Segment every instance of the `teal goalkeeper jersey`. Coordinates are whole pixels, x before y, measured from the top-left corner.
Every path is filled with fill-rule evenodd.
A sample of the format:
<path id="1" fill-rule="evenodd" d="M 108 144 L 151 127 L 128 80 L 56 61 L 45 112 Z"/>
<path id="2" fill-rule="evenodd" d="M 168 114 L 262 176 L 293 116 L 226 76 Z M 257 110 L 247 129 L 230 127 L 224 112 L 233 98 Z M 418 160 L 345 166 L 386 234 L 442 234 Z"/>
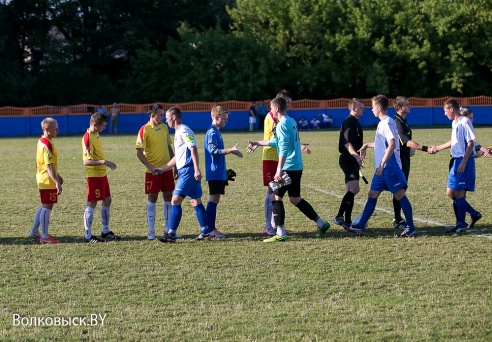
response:
<path id="1" fill-rule="evenodd" d="M 300 142 L 297 123 L 290 117 L 286 116 L 280 120 L 276 127 L 276 138 L 270 141 L 270 146 L 276 146 L 279 157 L 284 156 L 286 160 L 282 170 L 287 170 L 296 171 L 303 170 L 303 166 Z"/>

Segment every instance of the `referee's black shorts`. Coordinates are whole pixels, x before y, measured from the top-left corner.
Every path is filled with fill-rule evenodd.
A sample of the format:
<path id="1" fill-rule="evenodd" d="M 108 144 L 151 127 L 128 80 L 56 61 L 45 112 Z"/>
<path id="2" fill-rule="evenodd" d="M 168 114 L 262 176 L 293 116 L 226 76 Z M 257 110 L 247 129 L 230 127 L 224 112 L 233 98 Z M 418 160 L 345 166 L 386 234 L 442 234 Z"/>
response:
<path id="1" fill-rule="evenodd" d="M 341 154 L 339 158 L 339 165 L 343 172 L 344 172 L 345 178 L 345 183 L 348 183 L 350 181 L 358 180 L 360 179 L 359 174 L 360 167 L 358 162 L 357 161 L 354 157 L 345 155 L 346 154 Z"/>

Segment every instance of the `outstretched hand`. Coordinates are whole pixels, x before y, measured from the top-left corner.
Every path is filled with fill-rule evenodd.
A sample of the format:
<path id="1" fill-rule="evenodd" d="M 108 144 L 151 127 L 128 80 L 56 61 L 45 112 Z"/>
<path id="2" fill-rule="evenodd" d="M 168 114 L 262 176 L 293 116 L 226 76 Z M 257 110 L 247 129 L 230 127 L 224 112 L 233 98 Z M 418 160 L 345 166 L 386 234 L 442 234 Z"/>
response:
<path id="1" fill-rule="evenodd" d="M 301 152 L 303 152 L 307 154 L 311 154 L 311 151 L 308 146 L 310 144 L 301 144 Z"/>
<path id="2" fill-rule="evenodd" d="M 257 149 L 258 145 L 254 143 L 257 143 L 253 141 L 248 141 L 248 145 L 246 149 L 247 153 L 252 153 Z"/>
<path id="3" fill-rule="evenodd" d="M 243 155 L 240 150 L 239 151 L 237 147 L 238 145 L 238 143 L 236 143 L 236 145 L 235 145 L 230 149 L 230 153 L 235 155 L 241 158 L 243 157 Z"/>

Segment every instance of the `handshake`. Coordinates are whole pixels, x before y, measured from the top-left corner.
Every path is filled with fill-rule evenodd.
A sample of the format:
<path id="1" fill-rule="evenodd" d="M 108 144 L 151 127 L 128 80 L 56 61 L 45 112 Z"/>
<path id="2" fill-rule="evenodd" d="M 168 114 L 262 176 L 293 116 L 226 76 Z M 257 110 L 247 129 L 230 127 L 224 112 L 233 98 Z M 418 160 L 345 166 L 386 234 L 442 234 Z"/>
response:
<path id="1" fill-rule="evenodd" d="M 436 147 L 437 146 L 429 146 L 427 149 L 427 153 L 430 154 L 436 154 L 438 151 Z"/>
<path id="2" fill-rule="evenodd" d="M 164 167 L 160 168 L 155 168 L 152 172 L 153 175 L 156 176 L 157 176 L 165 172 L 166 171 L 168 170 L 164 170 Z"/>
<path id="3" fill-rule="evenodd" d="M 282 175 L 282 181 L 277 182 L 273 181 L 272 180 L 269 184 L 269 187 L 273 190 L 271 191 L 275 191 L 284 186 L 290 185 L 292 182 L 292 181 L 288 174 L 284 172 Z"/>

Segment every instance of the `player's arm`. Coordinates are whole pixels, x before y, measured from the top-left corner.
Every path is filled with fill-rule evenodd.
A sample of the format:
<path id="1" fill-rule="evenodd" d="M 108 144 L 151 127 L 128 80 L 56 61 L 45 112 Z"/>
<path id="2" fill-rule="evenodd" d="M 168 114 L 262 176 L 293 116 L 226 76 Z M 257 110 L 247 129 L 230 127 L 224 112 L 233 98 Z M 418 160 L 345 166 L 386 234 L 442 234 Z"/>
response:
<path id="1" fill-rule="evenodd" d="M 149 162 L 144 153 L 144 149 L 142 148 L 137 148 L 137 157 L 143 165 L 145 165 L 152 173 L 156 173 L 155 172 L 156 167 Z"/>
<path id="2" fill-rule="evenodd" d="M 248 145 L 246 149 L 247 153 L 253 153 L 259 145 L 260 146 L 276 146 L 275 144 L 273 145 L 270 144 L 271 141 L 263 140 L 259 141 L 248 141 Z"/>
<path id="3" fill-rule="evenodd" d="M 416 142 L 412 140 L 408 140 L 405 145 L 410 148 L 417 150 L 419 150 L 423 152 L 428 152 L 429 150 L 429 146 L 421 145 Z M 432 147 L 431 145 L 430 147 Z"/>
<path id="4" fill-rule="evenodd" d="M 172 159 L 175 156 L 174 151 L 169 134 L 168 135 L 168 142 L 167 144 L 170 158 Z M 177 180 L 177 169 L 175 165 L 173 171 L 175 180 L 176 178 Z"/>
<path id="5" fill-rule="evenodd" d="M 199 166 L 199 161 L 198 152 L 196 146 L 192 146 L 190 147 L 191 155 L 194 167 L 194 176 L 196 180 L 200 180 L 202 179 L 202 175 Z"/>
<path id="6" fill-rule="evenodd" d="M 374 142 L 369 142 L 362 145 L 362 147 L 356 152 L 359 152 L 361 158 L 364 159 L 365 159 L 366 155 L 366 152 L 367 148 L 374 148 Z"/>
<path id="7" fill-rule="evenodd" d="M 467 145 L 464 156 L 459 166 L 458 167 L 458 173 L 460 173 L 464 172 L 468 158 L 470 157 L 473 151 L 474 147 L 474 142 L 475 141 L 471 140 L 467 142 Z"/>
<path id="8" fill-rule="evenodd" d="M 84 159 L 83 162 L 84 166 L 96 166 L 105 165 L 111 169 L 114 170 L 116 169 L 116 164 L 108 160 L 100 160 Z"/>
<path id="9" fill-rule="evenodd" d="M 451 147 L 451 143 L 452 143 L 450 139 L 449 141 L 445 143 L 434 147 L 434 148 L 436 152 L 436 153 L 444 149 L 447 149 Z"/>
<path id="10" fill-rule="evenodd" d="M 382 174 L 382 172 L 386 163 L 392 155 L 394 151 L 395 147 L 395 139 L 393 138 L 389 139 L 387 139 L 388 146 L 386 149 L 380 164 L 377 169 L 376 171 L 376 175 L 379 176 L 383 175 Z"/>
<path id="11" fill-rule="evenodd" d="M 286 157 L 284 156 L 279 156 L 278 164 L 274 178 L 275 181 L 279 182 L 283 180 L 282 177 L 282 170 L 286 160 Z"/>
<path id="12" fill-rule="evenodd" d="M 47 164 L 46 167 L 48 174 L 50 177 L 55 183 L 57 189 L 57 193 L 60 194 L 61 194 L 62 190 L 62 184 L 60 183 L 58 175 L 54 168 L 53 164 Z"/>
<path id="13" fill-rule="evenodd" d="M 349 142 L 348 141 L 345 145 L 345 147 L 350 154 L 351 154 L 353 158 L 355 158 L 358 163 L 360 167 L 364 167 L 364 163 L 363 160 L 359 154 L 359 152 L 355 150 L 355 149 L 351 143 Z M 364 155 L 365 157 L 365 154 Z"/>
<path id="14" fill-rule="evenodd" d="M 154 171 L 154 175 L 163 173 L 171 169 L 176 166 L 176 158 L 174 155 L 172 158 L 165 166 L 161 167 L 156 167 Z"/>
<path id="15" fill-rule="evenodd" d="M 238 143 L 236 143 L 233 147 L 226 149 L 222 149 L 221 152 L 222 155 L 233 154 L 241 158 L 243 157 L 242 153 L 238 150 L 237 145 L 238 147 Z"/>

